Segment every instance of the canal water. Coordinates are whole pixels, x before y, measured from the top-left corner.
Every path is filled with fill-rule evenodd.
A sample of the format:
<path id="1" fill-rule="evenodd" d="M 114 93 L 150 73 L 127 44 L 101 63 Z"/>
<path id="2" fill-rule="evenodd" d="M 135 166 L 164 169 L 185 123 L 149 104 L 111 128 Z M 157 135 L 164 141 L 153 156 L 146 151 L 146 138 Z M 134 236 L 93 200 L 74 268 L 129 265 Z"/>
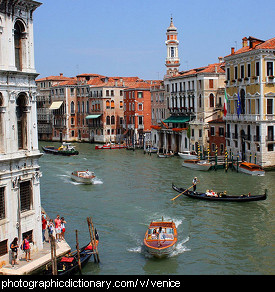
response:
<path id="1" fill-rule="evenodd" d="M 85 245 L 89 240 L 89 233 L 86 218 L 91 217 L 100 237 L 99 248 L 100 264 L 94 264 L 93 257 L 83 270 L 83 274 L 92 275 L 199 275 L 208 274 L 212 275 L 261 274 L 266 275 L 275 273 L 275 184 L 275 172 L 267 172 L 264 177 L 254 177 L 229 170 L 227 173 L 221 170 L 207 172 L 190 170 L 182 167 L 182 160 L 179 156 L 163 160 L 155 155 L 144 154 L 142 150 L 131 151 L 123 149 L 119 150 L 96 150 L 93 144 L 75 144 L 80 153 L 78 156 L 65 157 L 45 154 L 40 159 L 41 170 L 43 174 L 41 181 L 41 195 L 42 205 L 51 219 L 55 219 L 56 215 L 64 216 L 67 222 L 65 238 L 74 251 L 75 247 L 75 232 L 77 228 L 80 246 Z M 147 228 L 152 220 L 173 220 L 176 224 L 178 232 L 178 242 L 175 251 L 169 257 L 162 259 L 154 259 L 143 248 L 143 238 Z M 178 194 L 171 187 L 172 183 L 182 187 L 191 187 L 193 176 L 197 176 L 200 181 L 197 187 L 198 192 L 208 189 L 219 191 L 226 190 L 228 194 L 261 194 L 268 188 L 268 198 L 264 201 L 242 203 L 226 202 L 210 202 L 191 199 L 183 195 L 173 201 L 170 200 Z M 75 170 L 87 170 L 93 170 L 97 177 L 95 185 L 85 185 L 71 181 L 70 173 Z M 40 142 L 40 148 L 45 145 L 59 146 L 59 143 Z"/>

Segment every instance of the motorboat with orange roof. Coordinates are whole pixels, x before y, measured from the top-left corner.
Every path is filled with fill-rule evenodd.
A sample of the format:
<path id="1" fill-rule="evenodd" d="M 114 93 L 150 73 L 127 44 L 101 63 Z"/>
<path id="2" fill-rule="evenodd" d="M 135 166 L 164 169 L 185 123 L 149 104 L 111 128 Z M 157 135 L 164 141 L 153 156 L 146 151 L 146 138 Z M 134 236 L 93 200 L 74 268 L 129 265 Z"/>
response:
<path id="1" fill-rule="evenodd" d="M 169 255 L 175 249 L 177 240 L 177 230 L 174 222 L 164 221 L 154 221 L 150 223 L 150 224 L 145 234 L 144 240 L 144 244 L 148 252 L 152 255 L 157 257 L 161 257 Z"/>
<path id="2" fill-rule="evenodd" d="M 265 174 L 265 172 L 261 166 L 259 165 L 244 161 L 238 165 L 238 169 L 236 164 L 235 167 L 236 168 L 237 168 L 239 172 L 245 173 L 248 174 L 255 176 L 264 176 Z"/>

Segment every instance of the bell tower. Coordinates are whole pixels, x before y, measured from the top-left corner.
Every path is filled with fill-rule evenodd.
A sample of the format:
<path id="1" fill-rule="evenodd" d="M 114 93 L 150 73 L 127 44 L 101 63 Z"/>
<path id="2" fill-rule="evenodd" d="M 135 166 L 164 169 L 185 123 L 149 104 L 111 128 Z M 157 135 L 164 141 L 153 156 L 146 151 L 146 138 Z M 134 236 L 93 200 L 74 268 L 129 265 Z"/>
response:
<path id="1" fill-rule="evenodd" d="M 167 71 L 166 75 L 168 76 L 172 76 L 177 74 L 179 70 L 180 62 L 180 60 L 178 56 L 178 49 L 179 41 L 177 40 L 177 36 L 178 34 L 177 29 L 174 25 L 173 23 L 173 19 L 171 16 L 171 21 L 166 33 L 167 37 L 166 43 L 167 51 L 166 63 L 165 64 L 167 68 Z"/>

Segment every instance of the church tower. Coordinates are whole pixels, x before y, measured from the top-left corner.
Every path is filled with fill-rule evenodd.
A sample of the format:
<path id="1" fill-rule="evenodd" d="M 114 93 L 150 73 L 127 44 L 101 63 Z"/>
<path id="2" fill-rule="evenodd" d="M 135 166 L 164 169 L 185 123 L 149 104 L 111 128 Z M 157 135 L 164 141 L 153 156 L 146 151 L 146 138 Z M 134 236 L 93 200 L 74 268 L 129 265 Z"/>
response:
<path id="1" fill-rule="evenodd" d="M 178 49 L 179 41 L 177 40 L 177 36 L 178 34 L 177 29 L 174 25 L 173 23 L 173 19 L 171 16 L 171 21 L 170 25 L 167 29 L 166 35 L 167 35 L 166 45 L 167 47 L 167 53 L 166 62 L 165 64 L 167 68 L 167 72 L 166 75 L 168 76 L 172 76 L 177 74 L 179 70 L 180 62 L 180 60 L 178 56 Z"/>

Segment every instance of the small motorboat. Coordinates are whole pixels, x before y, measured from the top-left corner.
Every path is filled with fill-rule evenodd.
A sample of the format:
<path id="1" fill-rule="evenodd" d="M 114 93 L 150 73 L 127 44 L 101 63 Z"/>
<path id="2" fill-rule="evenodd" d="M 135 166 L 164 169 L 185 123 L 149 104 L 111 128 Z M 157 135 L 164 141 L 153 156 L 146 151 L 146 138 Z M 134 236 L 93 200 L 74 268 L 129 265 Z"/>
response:
<path id="1" fill-rule="evenodd" d="M 175 248 L 176 247 L 177 237 L 177 230 L 174 222 L 160 221 L 154 221 L 156 222 L 151 222 L 148 229 L 145 234 L 144 240 L 144 244 L 148 252 L 152 255 L 157 257 L 161 257 L 169 255 Z"/>
<path id="2" fill-rule="evenodd" d="M 68 143 L 64 142 L 63 143 L 59 148 L 55 148 L 54 146 L 43 146 L 42 148 L 45 153 L 48 153 L 56 155 L 61 155 L 65 156 L 78 155 L 79 153 L 75 148 L 75 147 L 70 144 L 72 143 Z"/>
<path id="3" fill-rule="evenodd" d="M 184 151 L 182 152 L 178 152 L 178 154 L 181 158 L 185 160 L 188 159 L 197 159 L 197 155 L 195 151 Z"/>
<path id="4" fill-rule="evenodd" d="M 253 176 L 264 176 L 265 174 L 265 172 L 261 166 L 259 165 L 247 162 L 243 162 L 239 163 L 238 167 L 237 168 L 237 164 L 234 165 L 235 168 L 239 170 L 237 171 L 244 173 L 249 174 Z"/>
<path id="5" fill-rule="evenodd" d="M 212 164 L 206 160 L 192 159 L 187 159 L 183 161 L 182 166 L 192 169 L 197 170 L 207 171 L 211 168 Z"/>
<path id="6" fill-rule="evenodd" d="M 146 147 L 146 152 L 149 153 L 157 153 L 158 149 L 159 148 L 153 147 L 148 147 L 147 149 Z"/>
<path id="7" fill-rule="evenodd" d="M 123 144 L 118 144 L 110 143 L 106 143 L 108 144 L 100 145 L 95 145 L 95 149 L 99 150 L 100 149 L 122 149 L 127 147 Z"/>
<path id="8" fill-rule="evenodd" d="M 95 176 L 94 172 L 92 172 L 87 170 L 85 171 L 75 171 L 71 173 L 71 179 L 77 182 L 87 184 L 93 184 Z"/>
<path id="9" fill-rule="evenodd" d="M 262 195 L 251 195 L 250 193 L 243 195 L 236 195 L 230 196 L 225 193 L 227 192 L 219 192 L 221 193 L 215 192 L 210 192 L 206 191 L 205 193 L 201 192 L 196 192 L 183 188 L 179 188 L 172 184 L 172 188 L 176 191 L 188 197 L 198 199 L 212 201 L 216 201 L 237 202 L 247 202 L 252 201 L 265 200 L 267 197 L 267 190 L 264 191 L 266 192 Z"/>
<path id="10" fill-rule="evenodd" d="M 157 153 L 157 156 L 160 158 L 170 158 L 174 156 L 174 154 L 171 150 L 170 152 L 164 153 Z"/>
<path id="11" fill-rule="evenodd" d="M 77 250 L 71 254 L 69 254 L 63 257 L 58 261 L 57 266 L 57 275 L 72 275 L 78 272 L 79 271 Z M 90 258 L 94 252 L 94 248 L 92 244 L 90 243 L 80 249 L 80 257 L 81 267 L 83 268 Z M 52 275 L 52 268 L 47 266 L 46 265 L 46 270 L 42 273 L 45 275 Z M 96 245 L 98 245 L 98 240 L 96 240 Z"/>

